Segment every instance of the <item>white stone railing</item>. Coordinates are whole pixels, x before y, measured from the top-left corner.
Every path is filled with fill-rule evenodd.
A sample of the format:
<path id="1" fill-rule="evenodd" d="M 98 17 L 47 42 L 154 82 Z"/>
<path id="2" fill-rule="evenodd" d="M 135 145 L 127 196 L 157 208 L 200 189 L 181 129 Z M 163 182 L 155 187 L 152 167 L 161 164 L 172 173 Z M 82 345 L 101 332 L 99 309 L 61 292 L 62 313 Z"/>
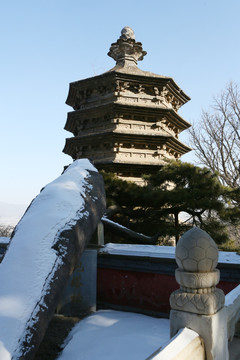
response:
<path id="1" fill-rule="evenodd" d="M 240 285 L 239 285 L 225 296 L 225 306 L 227 314 L 227 328 L 228 340 L 232 340 L 234 336 L 235 332 L 235 328 L 237 323 L 240 319 Z"/>
<path id="2" fill-rule="evenodd" d="M 185 233 L 179 241 L 176 247 L 176 260 L 178 267 L 175 272 L 176 280 L 180 286 L 179 289 L 173 292 L 170 297 L 171 312 L 170 313 L 170 336 L 173 337 L 180 329 L 185 328 L 194 330 L 204 341 L 205 354 L 206 360 L 229 360 L 228 345 L 228 335 L 230 332 L 232 336 L 233 330 L 228 331 L 227 326 L 228 322 L 232 323 L 230 320 L 230 307 L 224 306 L 225 302 L 225 296 L 222 290 L 216 287 L 220 279 L 220 271 L 216 268 L 218 263 L 218 249 L 216 244 L 212 238 L 204 231 L 199 228 L 195 227 Z M 238 295 L 235 300 L 233 303 L 237 302 Z M 193 358 L 198 360 L 198 357 Z"/>
<path id="3" fill-rule="evenodd" d="M 179 330 L 177 334 L 169 340 L 169 342 L 164 346 L 160 348 L 150 355 L 146 360 L 185 360 L 202 360 L 206 359 L 205 354 L 204 344 L 204 340 L 200 337 L 198 333 L 194 331 L 187 328 Z M 227 331 L 228 340 L 232 340 L 234 336 L 235 332 L 235 327 L 240 319 L 240 285 L 234 289 L 226 295 L 225 300 L 225 304 L 224 309 L 226 313 Z"/>
<path id="4" fill-rule="evenodd" d="M 194 331 L 187 328 L 183 329 L 179 330 L 177 334 L 163 347 L 159 349 L 149 356 L 146 360 L 195 360 L 205 360 L 205 353 L 203 341 L 199 335 Z"/>
<path id="5" fill-rule="evenodd" d="M 176 260 L 178 267 L 175 272 L 175 276 L 180 288 L 172 293 L 170 297 L 171 310 L 170 315 L 170 334 L 171 338 L 167 345 L 159 349 L 145 360 L 229 360 L 228 341 L 234 338 L 236 325 L 240 319 L 240 285 L 238 286 L 225 296 L 222 290 L 216 288 L 220 278 L 220 271 L 216 268 L 218 261 L 218 250 L 216 245 L 212 238 L 205 232 L 198 228 L 194 228 L 185 233 L 179 241 L 176 248 Z"/>

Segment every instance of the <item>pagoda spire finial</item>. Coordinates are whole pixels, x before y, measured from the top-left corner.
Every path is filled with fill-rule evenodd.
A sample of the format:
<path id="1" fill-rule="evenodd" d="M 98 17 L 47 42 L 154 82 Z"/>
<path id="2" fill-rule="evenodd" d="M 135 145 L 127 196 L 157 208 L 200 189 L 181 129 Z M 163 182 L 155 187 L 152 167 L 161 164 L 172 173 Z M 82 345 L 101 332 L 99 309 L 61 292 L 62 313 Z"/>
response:
<path id="1" fill-rule="evenodd" d="M 121 34 L 120 38 L 124 40 L 132 39 L 135 40 L 135 34 L 133 30 L 128 26 L 126 26 L 121 30 Z"/>
<path id="2" fill-rule="evenodd" d="M 148 53 L 142 49 L 142 45 L 140 42 L 136 42 L 135 40 L 135 36 L 134 31 L 128 26 L 126 26 L 122 29 L 120 38 L 115 43 L 111 44 L 110 51 L 109 49 L 108 55 L 113 58 L 116 62 L 117 65 L 127 66 L 132 65 L 137 65 L 137 61 L 139 61 L 143 60 L 143 57 Z"/>

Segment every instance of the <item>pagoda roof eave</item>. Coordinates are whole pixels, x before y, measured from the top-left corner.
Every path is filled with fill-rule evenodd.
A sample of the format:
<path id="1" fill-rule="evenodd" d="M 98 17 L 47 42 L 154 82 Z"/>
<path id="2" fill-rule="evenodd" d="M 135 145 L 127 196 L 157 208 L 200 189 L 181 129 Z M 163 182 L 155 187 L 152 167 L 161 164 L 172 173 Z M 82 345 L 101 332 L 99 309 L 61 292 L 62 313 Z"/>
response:
<path id="1" fill-rule="evenodd" d="M 87 144 L 91 144 L 96 143 L 99 141 L 114 141 L 118 142 L 125 141 L 130 142 L 143 143 L 143 139 L 145 144 L 156 144 L 156 140 L 160 146 L 160 144 L 165 144 L 170 147 L 175 151 L 182 155 L 187 153 L 192 150 L 192 149 L 183 143 L 179 140 L 172 136 L 163 134 L 154 136 L 142 134 L 132 134 L 120 132 L 117 133 L 115 132 L 113 133 L 101 133 L 83 136 L 81 137 L 76 137 L 66 138 L 66 142 L 63 151 L 64 153 L 69 154 L 68 149 L 74 147 L 78 144 L 81 146 Z"/>
<path id="2" fill-rule="evenodd" d="M 126 74 L 132 76 L 142 77 L 152 79 L 161 79 L 165 81 L 170 82 L 173 86 L 173 87 L 179 91 L 186 100 L 185 102 L 186 102 L 192 99 L 180 88 L 172 77 L 161 75 L 147 71 L 142 70 L 137 67 L 122 67 L 118 65 L 115 66 L 115 67 L 101 75 L 112 73 L 121 74 Z"/>
<path id="3" fill-rule="evenodd" d="M 144 81 L 149 80 L 149 82 L 158 83 L 159 81 L 166 85 L 168 85 L 173 92 L 177 96 L 181 98 L 183 104 L 187 103 L 191 99 L 177 84 L 173 78 L 165 76 L 155 74 L 147 71 L 143 71 L 136 67 L 139 70 L 133 72 L 120 70 L 118 67 L 114 67 L 112 70 L 96 76 L 76 81 L 69 84 L 69 89 L 68 96 L 66 100 L 66 104 L 74 108 L 74 103 L 73 99 L 75 98 L 75 91 L 81 87 L 84 88 L 88 86 L 92 83 L 99 82 L 100 85 L 104 78 L 106 80 L 113 78 L 112 77 L 116 78 L 121 77 L 125 77 L 138 80 L 139 81 Z"/>
<path id="4" fill-rule="evenodd" d="M 64 129 L 73 133 L 74 132 L 73 125 L 74 119 L 78 117 L 82 114 L 98 113 L 98 114 L 105 109 L 111 109 L 111 111 L 118 111 L 118 109 L 124 111 L 130 111 L 132 113 L 151 116 L 155 116 L 159 115 L 163 116 L 168 115 L 170 119 L 175 124 L 180 128 L 180 132 L 191 127 L 191 124 L 181 117 L 175 110 L 167 108 L 158 108 L 138 106 L 134 106 L 126 104 L 116 103 L 104 104 L 100 106 L 96 106 L 89 109 L 85 109 L 74 111 L 68 112 L 67 120 Z"/>

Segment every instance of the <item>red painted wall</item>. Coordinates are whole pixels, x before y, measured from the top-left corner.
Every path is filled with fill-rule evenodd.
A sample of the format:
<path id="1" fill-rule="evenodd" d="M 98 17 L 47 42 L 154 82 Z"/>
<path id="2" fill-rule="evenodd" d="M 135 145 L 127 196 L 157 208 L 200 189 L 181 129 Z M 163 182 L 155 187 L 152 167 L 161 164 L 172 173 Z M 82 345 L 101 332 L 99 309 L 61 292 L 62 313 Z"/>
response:
<path id="1" fill-rule="evenodd" d="M 170 294 L 175 290 L 179 288 L 174 276 L 144 272 L 140 272 L 134 271 L 98 268 L 97 277 L 97 301 L 101 304 L 110 304 L 130 308 L 144 310 L 168 314 L 170 310 L 169 300 Z M 218 287 L 222 289 L 226 294 L 238 285 L 240 283 L 232 282 L 225 282 L 227 281 L 219 283 Z"/>
<path id="2" fill-rule="evenodd" d="M 120 305 L 124 307 L 129 307 L 159 312 L 168 313 L 170 308 L 169 305 L 169 299 L 171 292 L 178 288 L 178 284 L 176 282 L 174 277 L 167 275 L 121 270 L 109 269 L 105 269 L 99 268 L 97 275 L 97 298 L 98 302 L 116 305 Z"/>

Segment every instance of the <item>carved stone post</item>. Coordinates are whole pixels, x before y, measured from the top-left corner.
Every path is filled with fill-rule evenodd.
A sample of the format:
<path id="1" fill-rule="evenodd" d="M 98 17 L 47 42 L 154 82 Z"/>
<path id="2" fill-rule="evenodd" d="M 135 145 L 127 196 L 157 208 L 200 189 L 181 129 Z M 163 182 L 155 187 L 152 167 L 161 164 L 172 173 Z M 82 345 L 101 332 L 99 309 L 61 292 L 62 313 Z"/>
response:
<path id="1" fill-rule="evenodd" d="M 216 268 L 218 261 L 218 250 L 216 245 L 212 238 L 204 231 L 198 228 L 193 228 L 184 234 L 179 241 L 176 248 L 176 261 L 179 267 L 175 273 L 176 280 L 181 287 L 170 295 L 170 304 L 172 309 L 170 313 L 170 327 L 171 337 L 175 335 L 179 329 L 186 327 L 196 331 L 204 340 L 206 355 L 207 360 L 229 360 L 226 321 L 226 314 L 224 306 L 225 298 L 223 291 L 216 288 L 220 278 L 220 272 Z"/>

